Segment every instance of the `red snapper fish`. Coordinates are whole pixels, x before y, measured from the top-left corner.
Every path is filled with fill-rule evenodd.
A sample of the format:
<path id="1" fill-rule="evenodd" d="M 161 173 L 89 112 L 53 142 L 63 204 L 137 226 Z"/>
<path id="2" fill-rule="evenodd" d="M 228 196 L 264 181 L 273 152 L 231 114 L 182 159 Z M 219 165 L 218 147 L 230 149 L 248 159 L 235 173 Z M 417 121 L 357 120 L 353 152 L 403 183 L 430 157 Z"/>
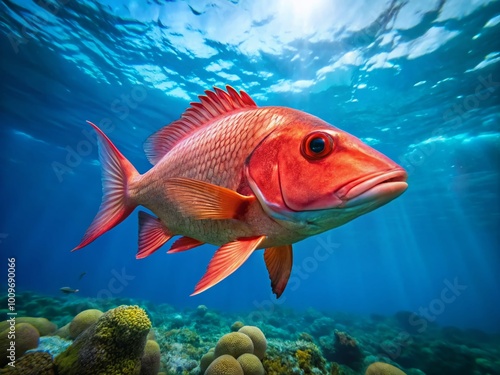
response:
<path id="1" fill-rule="evenodd" d="M 172 245 L 168 253 L 175 253 L 191 249 L 206 243 L 219 246 L 192 295 L 200 293 L 220 282 L 238 269 L 255 250 L 262 249 L 273 292 L 279 297 L 285 289 L 292 269 L 292 244 L 346 223 L 389 202 L 404 192 L 407 187 L 405 170 L 388 158 L 349 134 L 305 112 L 285 107 L 258 107 L 248 94 L 228 86 L 225 91 L 217 87 L 201 96 L 177 120 L 150 136 L 145 143 L 145 153 L 154 167 L 141 175 L 97 126 L 91 123 L 98 136 L 99 156 L 102 167 L 103 197 L 99 211 L 76 249 L 82 248 L 121 222 L 139 205 L 144 206 L 157 216 L 139 211 L 139 248 L 136 258 L 148 257 L 174 236 L 181 235 Z"/>

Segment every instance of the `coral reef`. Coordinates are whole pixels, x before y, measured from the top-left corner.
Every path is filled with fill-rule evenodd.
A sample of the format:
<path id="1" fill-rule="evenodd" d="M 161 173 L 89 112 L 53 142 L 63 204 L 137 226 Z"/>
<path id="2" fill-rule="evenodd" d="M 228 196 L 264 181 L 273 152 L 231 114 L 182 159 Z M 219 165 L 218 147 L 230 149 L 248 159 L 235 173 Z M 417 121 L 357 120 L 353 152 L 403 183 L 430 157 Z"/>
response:
<path id="1" fill-rule="evenodd" d="M 311 372 L 310 367 L 311 369 L 311 353 L 312 353 L 310 349 L 302 350 L 301 351 L 300 349 L 295 352 L 295 356 L 298 362 L 298 364 L 299 368 L 303 370 L 306 374 Z"/>
<path id="2" fill-rule="evenodd" d="M 88 328 L 81 334 L 77 338 L 69 348 L 54 359 L 58 375 L 97 374 L 109 375 L 120 374 L 126 375 L 138 373 L 140 369 L 141 359 L 146 341 L 147 335 L 151 327 L 151 323 L 144 310 L 136 306 L 120 306 L 103 314 L 94 325 Z"/>
<path id="3" fill-rule="evenodd" d="M 406 332 L 411 333 L 409 334 L 414 334 L 418 333 L 418 328 L 419 330 L 420 326 L 421 325 L 413 324 L 412 323 L 418 315 L 414 313 L 407 311 L 399 311 L 395 313 L 393 317 L 396 323 L 399 324 L 402 329 Z"/>
<path id="4" fill-rule="evenodd" d="M 347 366 L 341 365 L 335 362 L 332 362 L 330 367 L 330 371 L 329 375 L 355 375 L 360 374 L 359 372 L 355 372 L 354 370 Z M 412 375 L 416 375 L 418 374 L 414 374 Z M 424 374 L 420 374 L 418 375 L 422 375 Z"/>
<path id="5" fill-rule="evenodd" d="M 307 374 L 327 374 L 327 364 L 323 357 L 319 348 L 314 343 L 302 340 L 292 341 L 284 341 L 273 339 L 268 340 L 268 349 L 263 360 L 263 365 L 267 375 L 284 375 Z"/>
<path id="6" fill-rule="evenodd" d="M 358 342 L 352 337 L 346 333 L 336 330 L 334 332 L 335 337 L 334 348 L 333 360 L 338 363 L 347 365 L 352 368 L 356 370 L 361 368 L 364 355 L 358 345 Z"/>
<path id="7" fill-rule="evenodd" d="M 195 331 L 190 328 L 186 327 L 179 329 L 168 329 L 170 323 L 166 323 L 156 329 L 162 333 L 157 335 L 157 340 L 162 354 L 161 361 L 167 372 L 175 374 L 179 372 L 178 370 L 182 369 L 186 371 L 190 371 L 197 367 L 198 361 L 194 358 L 200 358 L 204 351 L 201 338 Z"/>
<path id="8" fill-rule="evenodd" d="M 476 366 L 475 358 L 473 353 L 466 350 L 459 345 L 446 343 L 437 341 L 437 342 L 432 344 L 428 349 L 430 353 L 434 353 L 432 357 L 423 359 L 419 366 L 425 373 L 427 375 L 435 375 L 448 373 L 456 375 L 466 375 L 474 373 Z"/>
<path id="9" fill-rule="evenodd" d="M 331 334 L 334 331 L 335 327 L 335 322 L 332 318 L 328 317 L 318 317 L 320 318 L 314 320 L 311 325 L 310 328 L 310 334 L 316 337 L 327 336 Z"/>
<path id="10" fill-rule="evenodd" d="M 196 309 L 195 313 L 197 316 L 202 318 L 207 314 L 208 310 L 207 306 L 203 305 L 199 305 Z"/>
<path id="11" fill-rule="evenodd" d="M 16 338 L 16 371 L 9 365 L 0 370 L 0 374 L 36 374 L 50 375 L 60 369 L 58 375 L 93 373 L 147 374 L 172 375 L 203 375 L 212 364 L 215 374 L 224 373 L 224 364 L 230 362 L 237 373 L 247 375 L 261 372 L 260 362 L 267 375 L 365 375 L 365 371 L 398 371 L 410 375 L 436 375 L 440 374 L 469 375 L 500 375 L 500 336 L 471 329 L 460 329 L 429 324 L 424 332 L 406 330 L 410 312 L 400 312 L 391 316 L 372 315 L 364 317 L 338 312 L 322 312 L 311 309 L 302 312 L 275 305 L 272 314 L 216 312 L 206 304 L 190 309 L 179 310 L 167 304 L 159 304 L 126 298 L 91 299 L 78 296 L 49 297 L 30 292 L 19 292 L 18 315 L 32 319 L 43 333 L 53 332 L 56 324 L 62 327 L 52 336 L 40 336 L 36 328 L 24 323 L 18 333 L 27 328 L 29 333 Z M 228 332 L 247 335 L 253 346 L 253 354 L 245 353 L 228 360 L 214 359 L 217 342 Z M 78 314 L 90 309 L 108 311 L 95 323 L 82 332 L 74 341 L 68 340 L 70 323 Z M 119 319 L 109 319 L 115 306 L 135 304 L 145 308 L 154 326 L 137 324 L 145 315 L 144 311 L 136 307 Z M 33 348 L 22 355 L 19 344 L 29 337 L 35 338 L 28 347 Z M 101 367 L 82 370 L 82 363 L 91 358 Z M 258 338 L 250 333 L 251 329 L 266 333 Z M 260 352 L 258 342 L 265 343 L 265 355 Z M 51 357 L 56 359 L 52 365 Z"/>

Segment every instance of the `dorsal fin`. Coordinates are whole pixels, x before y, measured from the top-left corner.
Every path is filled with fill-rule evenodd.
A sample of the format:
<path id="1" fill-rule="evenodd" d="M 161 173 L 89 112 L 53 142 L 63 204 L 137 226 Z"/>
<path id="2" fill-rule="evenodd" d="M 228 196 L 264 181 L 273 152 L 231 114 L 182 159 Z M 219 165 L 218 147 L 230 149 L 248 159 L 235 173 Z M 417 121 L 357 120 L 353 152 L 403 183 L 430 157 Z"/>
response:
<path id="1" fill-rule="evenodd" d="M 227 114 L 236 110 L 247 107 L 256 107 L 256 104 L 247 93 L 242 90 L 238 93 L 235 89 L 230 86 L 226 86 L 226 91 L 214 86 L 214 91 L 206 90 L 204 95 L 197 96 L 201 102 L 194 102 L 190 103 L 190 107 L 182 114 L 181 118 L 164 127 L 149 137 L 144 144 L 144 149 L 148 159 L 154 165 L 181 140 L 205 124 L 210 120 L 222 115 Z"/>

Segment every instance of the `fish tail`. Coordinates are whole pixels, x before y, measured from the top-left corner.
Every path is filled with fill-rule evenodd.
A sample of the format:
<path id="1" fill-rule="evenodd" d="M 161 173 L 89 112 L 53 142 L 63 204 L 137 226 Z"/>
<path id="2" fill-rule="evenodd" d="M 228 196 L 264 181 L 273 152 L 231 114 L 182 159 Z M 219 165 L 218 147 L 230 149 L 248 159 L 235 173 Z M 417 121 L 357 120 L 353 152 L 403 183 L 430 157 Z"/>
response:
<path id="1" fill-rule="evenodd" d="M 80 249 L 94 241 L 94 240 L 120 223 L 134 210 L 137 205 L 129 195 L 128 186 L 131 181 L 140 174 L 137 171 L 133 166 L 120 152 L 103 132 L 94 124 L 89 121 L 86 121 L 93 127 L 97 134 L 99 153 L 99 157 L 102 169 L 103 198 L 98 212 L 82 239 L 79 245 L 72 250 L 73 251 Z"/>

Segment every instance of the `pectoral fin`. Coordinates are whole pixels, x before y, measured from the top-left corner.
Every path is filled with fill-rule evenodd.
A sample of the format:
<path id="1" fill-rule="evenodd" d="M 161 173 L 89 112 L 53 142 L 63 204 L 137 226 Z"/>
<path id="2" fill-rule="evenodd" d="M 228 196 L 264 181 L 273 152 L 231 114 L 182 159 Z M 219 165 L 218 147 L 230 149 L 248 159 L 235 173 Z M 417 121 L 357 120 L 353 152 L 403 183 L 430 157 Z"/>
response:
<path id="1" fill-rule="evenodd" d="M 166 181 L 166 188 L 169 198 L 178 204 L 181 210 L 197 219 L 228 219 L 237 218 L 246 211 L 246 207 L 256 198 L 252 196 L 244 196 L 232 190 L 205 182 L 187 178 L 172 178 Z"/>
<path id="2" fill-rule="evenodd" d="M 238 269 L 248 258 L 254 250 L 258 248 L 266 236 L 260 236 L 256 237 L 242 238 L 224 245 L 217 250 L 210 262 L 208 266 L 205 274 L 196 286 L 194 291 L 190 296 L 198 294 L 208 289 L 218 283 Z"/>
<path id="3" fill-rule="evenodd" d="M 291 273 L 293 260 L 292 245 L 283 245 L 285 246 L 272 247 L 265 250 L 264 255 L 266 266 L 268 270 L 273 292 L 278 299 L 285 289 Z"/>

